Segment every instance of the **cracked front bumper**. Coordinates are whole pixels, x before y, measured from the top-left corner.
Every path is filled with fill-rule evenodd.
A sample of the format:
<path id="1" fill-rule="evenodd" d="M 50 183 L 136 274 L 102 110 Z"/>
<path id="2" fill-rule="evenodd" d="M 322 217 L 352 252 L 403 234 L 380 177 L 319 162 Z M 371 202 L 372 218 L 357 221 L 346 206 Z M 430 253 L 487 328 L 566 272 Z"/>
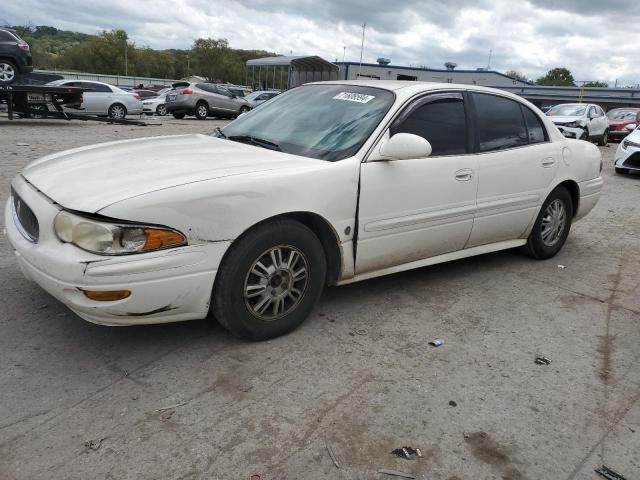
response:
<path id="1" fill-rule="evenodd" d="M 578 127 L 568 127 L 561 125 L 555 125 L 566 138 L 580 139 L 584 139 L 585 133 L 585 129 Z"/>
<path id="2" fill-rule="evenodd" d="M 199 244 L 149 253 L 121 256 L 102 256 L 93 254 L 58 240 L 52 228 L 53 219 L 60 209 L 21 178 L 17 176 L 12 185 L 19 196 L 33 211 L 40 225 L 40 235 L 36 244 L 23 236 L 15 222 L 13 212 L 13 204 L 10 198 L 5 208 L 6 236 L 14 250 L 17 261 L 24 275 L 35 282 L 85 320 L 103 325 L 129 325 L 159 323 L 205 318 L 208 312 L 212 289 L 218 265 L 231 242 L 220 242 Z M 128 298 L 114 301 L 96 301 L 85 297 L 83 290 L 128 290 L 132 293 Z"/>

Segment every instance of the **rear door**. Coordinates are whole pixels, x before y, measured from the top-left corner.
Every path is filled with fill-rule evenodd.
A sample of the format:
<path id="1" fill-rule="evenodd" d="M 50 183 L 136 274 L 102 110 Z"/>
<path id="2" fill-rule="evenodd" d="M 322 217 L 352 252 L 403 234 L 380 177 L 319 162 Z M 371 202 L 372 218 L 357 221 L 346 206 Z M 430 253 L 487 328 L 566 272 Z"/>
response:
<path id="1" fill-rule="evenodd" d="M 367 161 L 362 163 L 358 218 L 358 240 L 356 256 L 356 273 L 359 274 L 399 265 L 458 250 L 463 249 L 471 232 L 476 205 L 477 175 L 477 156 L 471 152 L 469 117 L 463 92 L 431 93 L 415 100 L 399 115 Z M 431 143 L 433 151 L 430 157 L 393 161 L 374 161 L 381 158 L 376 153 L 383 142 L 395 133 L 409 133 L 421 136 Z"/>
<path id="2" fill-rule="evenodd" d="M 113 92 L 109 86 L 93 82 L 81 81 L 81 86 L 85 92 L 84 94 L 86 113 L 98 115 L 106 115 L 109 107 L 113 99 Z"/>
<path id="3" fill-rule="evenodd" d="M 540 117 L 532 109 L 512 99 L 497 95 L 473 92 L 472 97 L 477 129 L 476 147 L 478 152 L 478 180 L 477 210 L 471 235 L 467 247 L 472 247 L 502 241 L 516 239 L 523 236 L 545 198 L 546 190 L 554 179 L 561 156 L 560 144 L 550 142 L 548 134 Z"/>

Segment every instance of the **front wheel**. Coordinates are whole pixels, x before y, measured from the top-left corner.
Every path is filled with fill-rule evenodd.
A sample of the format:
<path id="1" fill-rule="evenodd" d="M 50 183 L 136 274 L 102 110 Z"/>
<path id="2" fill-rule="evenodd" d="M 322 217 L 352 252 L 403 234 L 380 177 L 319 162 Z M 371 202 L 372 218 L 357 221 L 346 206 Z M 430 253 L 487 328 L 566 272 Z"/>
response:
<path id="1" fill-rule="evenodd" d="M 547 198 L 542 207 L 524 248 L 526 254 L 537 259 L 546 259 L 555 256 L 560 250 L 564 244 L 569 233 L 573 216 L 573 204 L 571 196 L 565 187 L 559 186 Z"/>
<path id="2" fill-rule="evenodd" d="M 249 107 L 245 106 L 244 106 L 242 107 L 241 107 L 237 116 L 243 115 L 251 110 Z"/>
<path id="3" fill-rule="evenodd" d="M 160 116 L 165 116 L 167 113 L 166 105 L 164 104 L 160 104 L 156 109 L 156 114 Z"/>
<path id="4" fill-rule="evenodd" d="M 218 271 L 213 294 L 213 312 L 218 322 L 236 336 L 249 341 L 265 340 L 285 334 L 297 328 L 311 312 L 322 292 L 326 275 L 326 261 L 322 245 L 314 233 L 302 223 L 284 219 L 256 226 L 245 234 L 231 246 Z"/>

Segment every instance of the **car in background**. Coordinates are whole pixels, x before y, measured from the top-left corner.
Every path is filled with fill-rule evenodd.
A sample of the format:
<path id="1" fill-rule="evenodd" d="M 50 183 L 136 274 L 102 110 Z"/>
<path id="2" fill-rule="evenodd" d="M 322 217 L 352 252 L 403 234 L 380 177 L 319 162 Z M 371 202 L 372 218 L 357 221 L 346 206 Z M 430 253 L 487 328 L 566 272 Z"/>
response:
<path id="1" fill-rule="evenodd" d="M 33 71 L 32 61 L 32 57 L 29 45 L 19 37 L 15 30 L 8 28 L 0 27 L 0 84 L 13 84 L 21 76 Z"/>
<path id="2" fill-rule="evenodd" d="M 158 96 L 158 92 L 152 90 L 142 89 L 133 89 L 133 93 L 134 93 L 140 96 L 143 101 L 146 99 L 150 98 L 154 98 Z"/>
<path id="3" fill-rule="evenodd" d="M 249 104 L 253 108 L 254 108 L 263 103 L 277 96 L 281 92 L 275 91 L 256 91 L 246 96 L 245 99 Z"/>
<path id="4" fill-rule="evenodd" d="M 640 125 L 640 108 L 617 108 L 609 111 L 607 115 L 609 122 L 609 135 L 611 139 L 618 140 L 622 139 L 636 129 L 636 127 Z"/>
<path id="5" fill-rule="evenodd" d="M 134 325 L 214 318 L 235 335 L 248 340 L 265 340 L 294 330 L 310 315 L 325 285 L 339 285 L 490 252 L 521 247 L 531 258 L 550 259 L 562 249 L 573 223 L 588 214 L 598 202 L 602 186 L 600 149 L 587 142 L 566 139 L 538 109 L 521 97 L 500 90 L 470 85 L 361 80 L 314 83 L 293 89 L 208 135 L 196 134 L 146 138 L 86 146 L 35 160 L 13 179 L 4 217 L 7 238 L 23 273 L 87 321 L 108 325 Z"/>
<path id="6" fill-rule="evenodd" d="M 619 174 L 640 173 L 640 127 L 636 127 L 636 129 L 632 131 L 622 140 L 618 146 L 615 156 L 614 164 L 615 168 L 615 172 Z"/>
<path id="7" fill-rule="evenodd" d="M 167 94 L 166 99 L 166 111 L 178 119 L 183 118 L 187 115 L 194 115 L 198 120 L 203 120 L 210 116 L 221 118 L 234 118 L 250 110 L 251 106 L 245 99 L 239 97 L 233 93 L 225 86 L 208 83 L 193 83 L 185 87 L 177 88 Z"/>
<path id="8" fill-rule="evenodd" d="M 542 112 L 546 114 L 554 105 L 548 105 L 540 107 L 539 108 Z"/>
<path id="9" fill-rule="evenodd" d="M 82 80 L 67 79 L 50 82 L 46 85 L 78 87 L 83 89 L 83 102 L 81 108 L 83 114 L 103 116 L 107 116 L 114 119 L 123 119 L 128 115 L 138 115 L 142 113 L 142 106 L 141 97 L 134 93 L 125 91 L 117 87 L 102 82 Z"/>
<path id="10" fill-rule="evenodd" d="M 166 97 L 167 93 L 174 90 L 170 87 L 162 89 L 158 92 L 156 96 L 145 99 L 142 100 L 143 108 L 143 113 L 150 115 L 157 114 L 155 115 L 164 116 L 167 114 L 166 105 Z"/>
<path id="11" fill-rule="evenodd" d="M 598 140 L 598 145 L 603 146 L 608 143 L 609 127 L 609 121 L 602 108 L 597 105 L 591 104 L 581 104 L 568 103 L 557 105 L 548 110 L 546 114 L 561 132 L 565 137 L 590 141 Z"/>

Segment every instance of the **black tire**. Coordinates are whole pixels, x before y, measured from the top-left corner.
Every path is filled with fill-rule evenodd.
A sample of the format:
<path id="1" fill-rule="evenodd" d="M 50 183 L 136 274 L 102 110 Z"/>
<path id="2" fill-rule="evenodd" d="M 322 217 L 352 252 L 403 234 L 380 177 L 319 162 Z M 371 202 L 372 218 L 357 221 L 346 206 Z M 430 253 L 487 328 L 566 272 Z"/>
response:
<path id="1" fill-rule="evenodd" d="M 569 233 L 573 217 L 573 202 L 570 194 L 565 187 L 559 186 L 551 192 L 543 204 L 532 230 L 524 247 L 524 252 L 532 258 L 541 259 L 547 259 L 556 255 L 560 250 L 564 244 Z M 557 201 L 561 202 L 565 213 L 565 220 L 564 225 L 556 241 L 552 243 L 543 241 L 543 223 L 546 223 L 547 211 L 551 204 Z"/>
<path id="2" fill-rule="evenodd" d="M 617 167 L 615 167 L 615 173 L 617 174 L 628 175 L 629 173 L 629 169 Z"/>
<path id="3" fill-rule="evenodd" d="M 165 116 L 167 113 L 166 105 L 165 104 L 161 104 L 157 106 L 156 110 L 156 114 L 160 116 Z"/>
<path id="4" fill-rule="evenodd" d="M 237 116 L 235 117 L 242 115 L 242 114 L 247 112 L 251 110 L 251 108 L 247 106 L 242 106 L 239 111 Z"/>
<path id="5" fill-rule="evenodd" d="M 113 119 L 123 119 L 127 116 L 127 111 L 125 106 L 119 103 L 114 103 L 116 104 L 111 105 L 108 110 L 108 116 Z"/>
<path id="6" fill-rule="evenodd" d="M 598 143 L 599 146 L 604 146 L 608 145 L 608 132 L 606 129 L 605 131 L 601 137 L 599 138 Z"/>
<path id="7" fill-rule="evenodd" d="M 12 61 L 4 59 L 0 59 L 0 83 L 5 85 L 12 84 L 16 82 L 19 76 L 19 72 L 16 66 Z"/>
<path id="8" fill-rule="evenodd" d="M 179 119 L 184 119 L 185 115 L 185 113 L 179 113 L 175 112 L 177 113 L 173 113 L 174 118 Z"/>
<path id="9" fill-rule="evenodd" d="M 205 102 L 201 101 L 196 104 L 194 112 L 196 119 L 201 120 L 206 120 L 209 115 L 209 110 L 208 106 Z"/>
<path id="10" fill-rule="evenodd" d="M 584 137 L 582 139 L 586 141 L 590 141 L 590 134 L 588 128 L 585 128 L 584 133 Z"/>
<path id="11" fill-rule="evenodd" d="M 298 327 L 309 315 L 320 297 L 326 280 L 326 259 L 321 243 L 314 233 L 304 225 L 292 220 L 284 219 L 258 225 L 241 236 L 229 249 L 217 273 L 212 299 L 213 306 L 212 312 L 218 322 L 235 336 L 248 341 L 256 341 L 270 339 L 287 333 Z M 276 271 L 260 276 L 254 276 L 252 268 L 259 261 L 269 264 L 271 258 L 268 252 L 274 248 L 281 248 L 281 258 L 290 261 L 293 256 L 290 251 L 297 251 L 301 256 L 293 265 L 292 272 L 297 268 L 305 265 L 307 274 L 303 289 L 301 283 L 292 283 L 296 278 L 290 279 L 290 284 L 302 290 L 297 300 L 291 300 L 286 291 L 278 292 L 271 289 L 283 287 L 287 281 L 287 274 Z M 264 315 L 275 314 L 274 302 L 264 299 L 264 295 L 273 298 L 277 294 L 281 296 L 283 303 L 283 311 L 281 315 L 269 320 L 261 319 L 257 310 L 262 300 L 268 301 Z M 252 298 L 245 298 L 246 287 L 257 281 L 265 283 L 263 291 Z M 289 302 L 289 311 L 285 309 L 285 299 Z M 287 262 L 279 263 L 284 270 Z"/>

